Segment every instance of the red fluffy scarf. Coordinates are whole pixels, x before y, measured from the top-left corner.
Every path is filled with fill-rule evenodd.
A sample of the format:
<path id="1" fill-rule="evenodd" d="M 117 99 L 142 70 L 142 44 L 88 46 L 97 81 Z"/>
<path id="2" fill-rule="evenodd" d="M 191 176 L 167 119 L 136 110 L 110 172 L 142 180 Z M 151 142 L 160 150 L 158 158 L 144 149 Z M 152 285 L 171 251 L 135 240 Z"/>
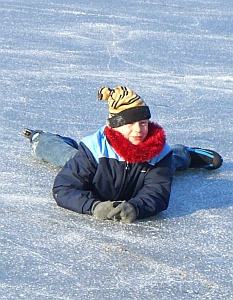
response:
<path id="1" fill-rule="evenodd" d="M 146 139 L 138 145 L 134 145 L 128 140 L 119 132 L 114 130 L 109 127 L 105 127 L 104 134 L 106 135 L 107 139 L 110 144 L 114 149 L 118 155 L 122 157 L 126 161 L 130 163 L 136 163 L 143 162 L 147 161 L 156 156 L 162 151 L 165 145 L 166 139 L 165 133 L 161 126 L 152 122 L 149 122 L 148 130 L 148 134 Z"/>

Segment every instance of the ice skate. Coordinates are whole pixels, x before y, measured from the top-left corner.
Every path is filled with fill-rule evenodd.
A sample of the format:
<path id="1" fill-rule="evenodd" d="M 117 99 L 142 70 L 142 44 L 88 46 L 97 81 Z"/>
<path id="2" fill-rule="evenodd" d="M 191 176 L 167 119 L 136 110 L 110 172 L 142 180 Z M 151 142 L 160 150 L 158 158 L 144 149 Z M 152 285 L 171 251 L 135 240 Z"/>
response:
<path id="1" fill-rule="evenodd" d="M 35 134 L 39 134 L 38 135 L 44 131 L 40 130 L 34 130 L 26 128 L 24 128 L 23 132 L 23 136 L 29 139 L 30 141 L 31 142 Z"/>
<path id="2" fill-rule="evenodd" d="M 191 160 L 190 163 L 190 168 L 203 168 L 211 170 L 221 167 L 223 160 L 221 156 L 216 152 L 212 150 L 199 148 L 195 147 L 186 147 L 190 155 Z"/>

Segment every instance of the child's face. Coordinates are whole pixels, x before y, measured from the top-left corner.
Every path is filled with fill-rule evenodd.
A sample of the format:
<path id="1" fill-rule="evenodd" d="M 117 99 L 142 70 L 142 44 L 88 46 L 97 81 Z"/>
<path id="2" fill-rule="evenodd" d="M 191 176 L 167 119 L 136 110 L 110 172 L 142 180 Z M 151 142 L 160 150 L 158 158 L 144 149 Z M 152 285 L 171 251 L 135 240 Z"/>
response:
<path id="1" fill-rule="evenodd" d="M 140 121 L 124 125 L 119 127 L 113 128 L 115 130 L 121 133 L 125 138 L 129 140 L 132 144 L 137 145 L 144 141 L 148 133 L 148 120 L 142 120 Z"/>

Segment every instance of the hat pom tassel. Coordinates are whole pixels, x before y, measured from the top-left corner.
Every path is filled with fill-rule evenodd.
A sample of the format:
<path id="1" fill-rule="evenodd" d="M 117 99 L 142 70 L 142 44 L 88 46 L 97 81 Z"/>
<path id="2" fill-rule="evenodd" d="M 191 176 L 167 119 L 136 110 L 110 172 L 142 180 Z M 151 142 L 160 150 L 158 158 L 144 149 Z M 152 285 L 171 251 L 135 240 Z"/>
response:
<path id="1" fill-rule="evenodd" d="M 110 88 L 106 87 L 102 86 L 104 87 L 101 87 L 98 91 L 98 100 L 108 100 L 112 91 Z"/>

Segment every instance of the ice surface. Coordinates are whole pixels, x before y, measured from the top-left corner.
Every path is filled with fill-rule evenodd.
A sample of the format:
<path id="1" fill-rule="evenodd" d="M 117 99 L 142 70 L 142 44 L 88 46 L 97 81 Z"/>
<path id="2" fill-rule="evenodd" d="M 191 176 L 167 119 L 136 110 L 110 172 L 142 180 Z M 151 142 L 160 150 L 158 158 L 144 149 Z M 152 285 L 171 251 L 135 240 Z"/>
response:
<path id="1" fill-rule="evenodd" d="M 142 0 L 115 1 L 53 0 L 1 0 L 0 15 L 0 59 L 1 143 L 0 248 L 0 298 L 9 300 L 24 299 L 233 299 L 232 279 L 233 167 L 232 151 L 233 141 L 233 5 L 232 1 L 168 0 L 164 1 Z M 21 134 L 24 127 L 38 128 L 70 136 L 78 140 L 102 126 L 107 114 L 106 103 L 97 103 L 96 96 L 98 88 L 104 85 L 112 87 L 120 84 L 129 86 L 144 98 L 151 108 L 154 121 L 158 122 L 165 128 L 169 142 L 212 148 L 220 152 L 225 160 L 222 168 L 213 172 L 195 170 L 177 174 L 174 181 L 170 205 L 167 211 L 155 217 L 128 225 L 118 223 L 98 221 L 88 216 L 80 215 L 57 207 L 51 195 L 51 188 L 58 169 L 31 159 L 28 141 Z"/>

